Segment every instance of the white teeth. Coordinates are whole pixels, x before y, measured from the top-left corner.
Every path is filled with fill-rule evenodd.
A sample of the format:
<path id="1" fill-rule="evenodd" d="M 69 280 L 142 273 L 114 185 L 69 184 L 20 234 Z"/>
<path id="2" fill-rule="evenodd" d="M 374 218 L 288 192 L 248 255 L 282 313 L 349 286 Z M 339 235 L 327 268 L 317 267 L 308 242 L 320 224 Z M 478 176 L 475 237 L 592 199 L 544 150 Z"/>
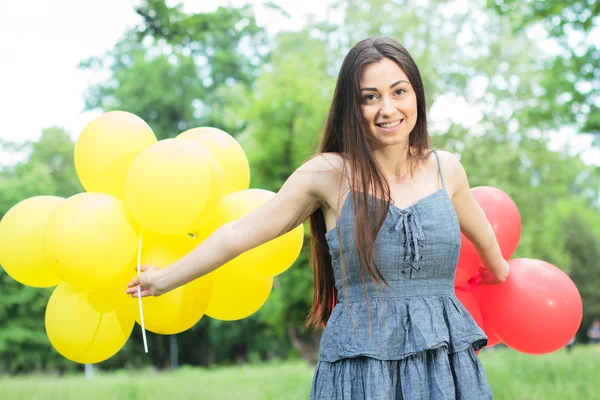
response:
<path id="1" fill-rule="evenodd" d="M 400 124 L 401 121 L 396 121 L 396 122 L 384 124 L 379 124 L 384 128 L 391 128 L 396 126 Z"/>

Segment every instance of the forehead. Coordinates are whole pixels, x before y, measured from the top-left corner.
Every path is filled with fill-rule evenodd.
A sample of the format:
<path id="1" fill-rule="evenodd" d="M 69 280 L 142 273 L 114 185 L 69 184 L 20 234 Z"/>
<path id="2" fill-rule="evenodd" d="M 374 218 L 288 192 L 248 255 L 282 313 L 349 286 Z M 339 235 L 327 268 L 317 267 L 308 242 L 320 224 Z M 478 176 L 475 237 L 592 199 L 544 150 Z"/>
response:
<path id="1" fill-rule="evenodd" d="M 377 62 L 369 64 L 364 67 L 360 77 L 360 83 L 361 87 L 366 86 L 370 87 L 385 88 L 387 89 L 392 84 L 400 80 L 409 81 L 408 77 L 396 62 L 391 60 L 388 58 L 384 58 Z"/>

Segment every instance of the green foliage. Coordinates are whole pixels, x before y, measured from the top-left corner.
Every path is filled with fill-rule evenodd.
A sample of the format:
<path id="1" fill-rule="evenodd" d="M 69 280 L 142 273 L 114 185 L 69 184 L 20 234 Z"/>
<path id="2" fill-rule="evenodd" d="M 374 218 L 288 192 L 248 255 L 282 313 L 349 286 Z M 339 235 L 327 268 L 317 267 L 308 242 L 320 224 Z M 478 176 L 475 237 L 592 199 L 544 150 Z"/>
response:
<path id="1" fill-rule="evenodd" d="M 102 83 L 91 87 L 88 92 L 85 105 L 89 109 L 101 108 L 105 111 L 116 110 L 123 110 L 131 112 L 143 118 L 151 127 L 159 139 L 175 136 L 199 123 L 196 113 L 195 101 L 205 96 L 206 92 L 201 80 L 198 79 L 197 65 L 193 57 L 184 55 L 181 51 L 157 48 L 150 50 L 130 37 L 117 44 L 107 59 L 112 60 L 110 67 L 113 77 L 120 84 Z M 91 59 L 81 65 L 86 68 L 100 68 L 106 61 Z"/>
<path id="2" fill-rule="evenodd" d="M 600 49 L 597 41 L 592 40 L 600 28 L 600 3 L 596 1 L 576 0 L 487 0 L 488 7 L 509 20 L 514 31 L 521 32 L 533 27 L 542 28 L 547 38 L 560 49 L 555 56 L 544 61 L 544 69 L 540 71 L 544 81 L 540 88 L 541 101 L 544 106 L 544 115 L 546 119 L 574 124 L 583 132 L 598 134 L 597 123 L 599 117 L 599 108 L 600 103 L 598 79 L 600 75 Z"/>
<path id="3" fill-rule="evenodd" d="M 563 36 L 567 34 L 570 29 L 583 32 L 591 32 L 598 24 L 596 18 L 600 12 L 600 4 L 584 0 L 495 0 L 493 1 L 489 0 L 488 6 L 507 16 L 511 19 L 516 30 L 523 29 L 529 24 L 540 20 L 544 22 L 544 27 L 551 36 Z"/>
<path id="4" fill-rule="evenodd" d="M 262 27 L 257 26 L 251 5 L 234 8 L 218 7 L 214 13 L 199 13 L 188 15 L 181 12 L 179 5 L 172 7 L 167 6 L 164 0 L 147 0 L 136 8 L 136 12 L 143 18 L 143 25 L 138 29 L 137 40 L 142 43 L 147 38 L 153 41 L 163 41 L 176 48 L 185 49 L 192 55 L 200 56 L 203 61 L 199 68 L 200 78 L 208 79 L 207 88 L 210 92 L 220 86 L 238 82 L 251 85 L 254 79 L 257 67 L 261 63 L 263 54 L 261 49 L 268 41 Z"/>
<path id="5" fill-rule="evenodd" d="M 0 270 L 0 285 L 2 292 L 0 299 L 0 322 L 2 326 L 0 334 L 0 373 L 29 372 L 33 370 L 58 369 L 72 368 L 73 366 L 52 349 L 44 328 L 44 317 L 45 307 L 52 289 L 40 289 L 25 287 L 12 279 L 2 270 Z"/>
<path id="6" fill-rule="evenodd" d="M 25 160 L 11 167 L 0 169 L 0 217 L 4 215 L 9 209 L 21 200 L 38 195 L 56 195 L 64 198 L 84 190 L 76 177 L 73 156 L 74 144 L 67 133 L 62 128 L 48 128 L 43 131 L 39 141 L 24 143 L 14 149 L 25 155 Z"/>
<path id="7" fill-rule="evenodd" d="M 324 123 L 329 102 L 332 95 L 334 82 L 327 72 L 327 49 L 324 43 L 310 37 L 306 31 L 297 33 L 285 33 L 278 36 L 275 49 L 271 55 L 270 62 L 263 67 L 263 72 L 257 80 L 246 107 L 241 110 L 248 123 L 247 127 L 241 140 L 250 161 L 252 176 L 252 186 L 277 191 L 294 169 L 298 167 L 315 152 L 318 142 L 318 135 Z"/>
<path id="8" fill-rule="evenodd" d="M 600 315 L 600 292 L 598 288 L 598 277 L 600 273 L 600 265 L 598 261 L 600 257 L 600 236 L 598 232 L 600 225 L 600 219 L 597 213 L 591 212 L 581 208 L 571 209 L 571 213 L 562 222 L 561 227 L 563 231 L 564 245 L 571 258 L 570 275 L 577 287 L 583 299 L 584 315 L 581 328 L 578 337 L 579 341 L 587 341 L 586 332 L 592 320 Z"/>
<path id="9" fill-rule="evenodd" d="M 136 7 L 136 11 L 144 19 L 141 26 L 127 33 L 114 49 L 104 56 L 91 58 L 81 64 L 82 68 L 102 72 L 109 70 L 111 77 L 105 81 L 91 87 L 86 95 L 86 108 L 91 109 L 99 108 L 105 111 L 118 109 L 132 112 L 148 122 L 159 139 L 173 137 L 187 129 L 202 125 L 218 127 L 235 135 L 243 126 L 244 120 L 223 118 L 221 110 L 233 100 L 224 93 L 226 88 L 250 85 L 255 78 L 258 65 L 264 58 L 264 37 L 262 29 L 256 23 L 250 6 L 233 9 L 220 8 L 213 13 L 187 15 L 181 12 L 179 6 L 168 7 L 163 0 L 149 0 Z"/>

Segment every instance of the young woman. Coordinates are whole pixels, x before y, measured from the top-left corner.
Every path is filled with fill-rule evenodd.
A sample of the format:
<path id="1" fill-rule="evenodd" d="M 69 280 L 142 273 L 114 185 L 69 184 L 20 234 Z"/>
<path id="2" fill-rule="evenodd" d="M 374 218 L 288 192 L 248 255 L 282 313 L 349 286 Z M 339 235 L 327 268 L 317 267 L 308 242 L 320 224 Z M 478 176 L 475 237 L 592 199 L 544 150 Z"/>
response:
<path id="1" fill-rule="evenodd" d="M 242 253 L 289 231 L 310 217 L 315 284 L 314 303 L 307 320 L 314 326 L 327 324 L 322 336 L 319 361 L 314 376 L 310 399 L 488 399 L 492 397 L 483 368 L 474 352 L 487 344 L 487 338 L 454 295 L 454 275 L 459 253 L 461 231 L 473 242 L 485 266 L 483 283 L 502 283 L 508 275 L 508 263 L 503 259 L 493 231 L 481 209 L 471 194 L 466 174 L 458 159 L 444 151 L 431 151 L 427 127 L 424 89 L 418 69 L 410 55 L 400 44 L 389 38 L 368 38 L 354 46 L 343 62 L 318 154 L 295 171 L 272 200 L 241 219 L 223 226 L 181 260 L 164 269 L 149 267 L 129 284 L 128 293 L 137 296 L 137 286 L 141 285 L 141 296 L 157 296 L 210 272 Z"/>

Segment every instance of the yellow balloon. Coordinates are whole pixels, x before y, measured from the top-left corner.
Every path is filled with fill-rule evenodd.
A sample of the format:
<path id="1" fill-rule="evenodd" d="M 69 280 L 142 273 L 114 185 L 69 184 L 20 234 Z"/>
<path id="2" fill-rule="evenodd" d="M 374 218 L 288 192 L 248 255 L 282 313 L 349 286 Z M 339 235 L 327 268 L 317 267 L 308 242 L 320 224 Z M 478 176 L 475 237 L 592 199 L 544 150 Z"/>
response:
<path id="1" fill-rule="evenodd" d="M 248 160 L 243 149 L 236 139 L 227 133 L 219 129 L 211 127 L 198 127 L 186 131 L 180 134 L 178 138 L 186 139 L 195 141 L 203 145 L 211 152 L 218 162 L 223 174 L 224 188 L 224 195 L 249 188 L 250 178 L 250 169 Z"/>
<path id="2" fill-rule="evenodd" d="M 216 188 L 215 192 L 217 195 L 211 197 L 206 206 L 204 211 L 199 214 L 189 226 L 193 229 L 190 233 L 194 235 L 194 238 L 198 239 L 202 238 L 202 240 L 208 237 L 215 230 L 219 227 L 216 220 L 216 211 L 218 208 L 223 195 L 223 175 L 221 170 L 217 164 L 212 164 L 213 172 L 211 182 L 211 187 Z M 201 240 L 197 240 L 198 243 Z"/>
<path id="3" fill-rule="evenodd" d="M 82 185 L 89 192 L 101 192 L 113 195 L 123 200 L 125 199 L 125 182 L 128 170 L 136 157 L 144 149 L 157 141 L 153 131 L 144 120 L 134 114 L 123 111 L 109 111 L 95 118 L 86 125 L 77 140 L 74 152 L 74 160 L 77 174 Z"/>
<path id="4" fill-rule="evenodd" d="M 289 232 L 260 246 L 243 253 L 222 267 L 226 271 L 237 275 L 249 277 L 273 277 L 287 270 L 297 259 L 302 249 L 304 237 L 303 225 L 300 225 Z M 275 193 L 260 189 L 250 189 L 237 192 L 224 197 L 220 205 L 218 219 L 218 226 L 241 218 L 274 197 Z"/>
<path id="5" fill-rule="evenodd" d="M 14 206 L 5 214 L 0 223 L 0 263 L 8 275 L 22 284 L 34 287 L 49 287 L 57 285 L 61 282 L 50 269 L 48 260 L 44 255 L 44 230 L 50 213 L 60 205 L 65 199 L 54 196 L 37 196 L 22 201 Z"/>
<path id="6" fill-rule="evenodd" d="M 212 216 L 222 197 L 222 185 L 217 162 L 212 155 L 204 146 L 191 141 L 176 139 L 167 139 L 158 142 L 144 150 L 136 159 L 129 170 L 126 182 L 126 197 L 129 208 L 136 219 L 147 229 L 162 234 L 176 234 L 194 232 L 203 229 L 203 222 Z"/>
<path id="7" fill-rule="evenodd" d="M 64 357 L 78 363 L 98 363 L 111 357 L 122 348 L 130 336 L 135 323 L 127 308 L 99 309 L 93 299 L 115 296 L 116 292 L 102 288 L 91 292 L 75 290 L 71 284 L 64 282 L 56 287 L 49 299 L 45 314 L 45 325 L 47 335 L 53 347 Z M 123 294 L 123 287 L 119 289 Z"/>
<path id="8" fill-rule="evenodd" d="M 211 277 L 205 276 L 158 297 L 145 297 L 142 301 L 145 328 L 149 331 L 160 334 L 175 334 L 185 331 L 192 327 L 201 319 L 204 314 L 211 295 L 212 281 Z M 144 231 L 142 238 L 142 252 L 141 265 L 155 265 L 163 268 L 180 259 L 195 247 L 195 241 L 189 235 L 183 234 L 175 236 L 160 235 Z M 139 313 L 136 317 L 137 322 L 141 324 Z"/>
<path id="9" fill-rule="evenodd" d="M 79 288 L 89 288 L 105 284 L 119 276 L 122 271 L 130 266 L 131 261 L 136 257 L 138 244 L 138 227 L 122 201 L 112 195 L 101 193 L 81 193 L 68 198 L 49 215 L 44 238 L 46 255 L 50 257 L 50 268 L 57 277 Z"/>
<path id="10" fill-rule="evenodd" d="M 212 277 L 213 284 L 213 288 L 206 314 L 210 317 L 219 320 L 230 321 L 242 319 L 251 315 L 260 309 L 266 302 L 271 292 L 273 283 L 273 278 L 251 278 L 238 276 L 227 272 L 220 269 L 218 269 L 207 276 Z"/>
<path id="11" fill-rule="evenodd" d="M 87 301 L 91 304 L 93 308 L 99 312 L 108 312 L 113 310 L 117 310 L 134 320 L 139 314 L 138 300 L 125 293 L 127 285 L 137 273 L 137 262 L 131 264 L 128 268 L 121 272 L 117 277 L 106 284 L 87 291 Z M 77 287 L 73 290 L 79 290 Z"/>

